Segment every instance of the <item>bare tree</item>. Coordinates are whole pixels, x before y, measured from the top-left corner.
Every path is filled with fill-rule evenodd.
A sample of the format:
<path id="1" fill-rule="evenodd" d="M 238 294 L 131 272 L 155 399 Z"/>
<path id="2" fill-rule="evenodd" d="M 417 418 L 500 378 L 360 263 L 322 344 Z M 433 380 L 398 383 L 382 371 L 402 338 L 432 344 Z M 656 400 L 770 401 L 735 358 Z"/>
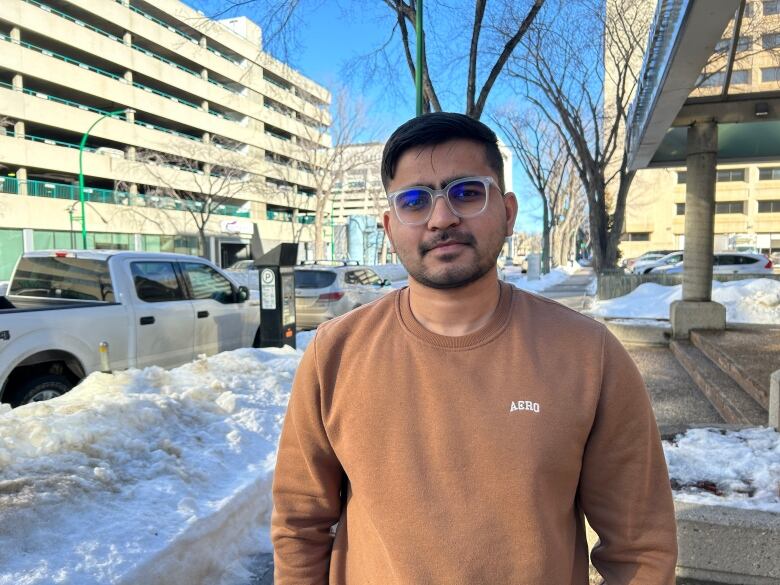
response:
<path id="1" fill-rule="evenodd" d="M 228 207 L 244 202 L 243 194 L 257 191 L 258 175 L 248 169 L 250 162 L 245 155 L 227 147 L 219 148 L 217 140 L 206 142 L 179 143 L 167 153 L 149 150 L 139 150 L 135 155 L 135 161 L 127 163 L 133 166 L 141 166 L 147 173 L 149 179 L 146 185 L 140 186 L 138 195 L 147 207 L 181 210 L 190 214 L 198 232 L 201 255 L 208 254 L 206 230 L 211 217 L 216 214 L 226 214 L 232 211 Z"/>
<path id="2" fill-rule="evenodd" d="M 562 143 L 562 138 L 555 128 L 536 111 L 522 113 L 515 111 L 505 110 L 493 117 L 498 126 L 502 129 L 515 153 L 520 164 L 541 200 L 542 206 L 542 271 L 547 274 L 553 266 L 561 263 L 560 259 L 563 255 L 556 247 L 564 244 L 558 228 L 572 223 L 571 218 L 566 224 L 567 216 L 575 214 L 580 207 L 578 197 L 580 189 L 568 151 Z M 558 237 L 552 238 L 555 233 Z"/>
<path id="3" fill-rule="evenodd" d="M 611 0 L 605 4 L 599 0 L 557 0 L 523 42 L 525 51 L 511 65 L 509 74 L 524 83 L 526 99 L 535 106 L 557 131 L 579 177 L 588 203 L 589 230 L 596 272 L 616 268 L 620 238 L 623 231 L 627 193 L 636 172 L 627 169 L 628 145 L 625 130 L 627 111 L 637 84 L 645 42 L 652 18 L 652 6 L 643 0 Z"/>
<path id="4" fill-rule="evenodd" d="M 271 157 L 279 155 L 281 163 L 273 161 L 264 173 L 273 180 L 294 183 L 291 179 L 297 173 L 306 173 L 307 184 L 314 186 L 307 194 L 314 208 L 315 254 L 317 258 L 324 258 L 324 237 L 323 232 L 336 185 L 344 181 L 349 172 L 371 162 L 372 151 L 371 144 L 359 145 L 358 141 L 371 133 L 363 104 L 350 98 L 346 91 L 342 90 L 335 93 L 330 112 L 323 108 L 319 110 L 319 119 L 304 119 L 304 130 L 301 136 L 292 139 L 283 153 L 271 153 Z"/>

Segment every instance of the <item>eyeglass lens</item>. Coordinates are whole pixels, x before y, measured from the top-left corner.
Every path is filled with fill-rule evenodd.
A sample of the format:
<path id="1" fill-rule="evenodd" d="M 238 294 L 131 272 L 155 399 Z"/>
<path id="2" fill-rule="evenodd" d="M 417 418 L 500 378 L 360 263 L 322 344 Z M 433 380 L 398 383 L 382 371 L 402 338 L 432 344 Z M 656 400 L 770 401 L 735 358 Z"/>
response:
<path id="1" fill-rule="evenodd" d="M 468 217 L 478 214 L 484 209 L 487 195 L 486 186 L 481 180 L 470 180 L 456 183 L 450 186 L 446 194 L 450 206 L 456 215 L 463 217 Z M 400 219 L 406 223 L 412 223 L 423 222 L 427 220 L 431 210 L 433 196 L 428 191 L 421 189 L 409 189 L 398 194 L 395 199 L 395 205 Z"/>

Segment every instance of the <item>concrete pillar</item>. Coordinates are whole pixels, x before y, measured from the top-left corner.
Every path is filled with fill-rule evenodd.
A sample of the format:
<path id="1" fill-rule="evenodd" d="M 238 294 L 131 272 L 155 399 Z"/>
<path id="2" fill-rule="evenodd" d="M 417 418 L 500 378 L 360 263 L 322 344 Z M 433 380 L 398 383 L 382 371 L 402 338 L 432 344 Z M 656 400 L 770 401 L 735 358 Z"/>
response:
<path id="1" fill-rule="evenodd" d="M 136 205 L 137 201 L 138 193 L 138 185 L 135 183 L 128 183 L 128 194 L 129 198 L 128 205 L 132 206 Z M 135 249 L 140 249 L 139 247 Z"/>
<path id="2" fill-rule="evenodd" d="M 15 26 L 11 28 L 10 35 L 9 35 L 12 41 L 17 43 L 21 41 L 21 32 L 19 28 Z"/>
<path id="3" fill-rule="evenodd" d="M 201 76 L 203 80 L 208 81 L 209 77 L 208 72 L 208 70 L 204 68 L 204 69 L 201 70 Z"/>
<path id="4" fill-rule="evenodd" d="M 28 195 L 28 188 L 27 183 L 28 177 L 26 168 L 19 168 L 16 172 L 16 178 L 18 182 L 18 195 Z"/>
<path id="5" fill-rule="evenodd" d="M 211 137 L 210 133 L 206 132 L 202 134 L 202 140 L 204 144 L 210 144 L 211 142 Z"/>
<path id="6" fill-rule="evenodd" d="M 12 81 L 12 89 L 19 91 L 23 90 L 24 86 L 23 77 L 22 75 L 17 73 L 13 76 Z"/>
<path id="7" fill-rule="evenodd" d="M 780 370 L 776 370 L 771 376 L 770 381 L 770 390 L 768 414 L 769 414 L 768 422 L 769 426 L 773 427 L 776 431 L 780 431 Z"/>
<path id="8" fill-rule="evenodd" d="M 717 153 L 717 123 L 713 121 L 696 123 L 688 128 L 686 162 L 687 166 L 684 261 L 682 300 L 673 302 L 670 311 L 673 338 L 686 339 L 692 329 L 725 329 L 726 308 L 717 303 L 711 303 L 714 221 Z"/>
<path id="9" fill-rule="evenodd" d="M 125 31 L 123 35 L 123 43 L 128 47 L 132 45 L 132 35 L 129 31 Z"/>
<path id="10" fill-rule="evenodd" d="M 24 138 L 26 130 L 25 131 L 26 126 L 24 121 L 17 121 L 14 125 L 14 129 L 15 137 L 20 138 Z"/>
<path id="11" fill-rule="evenodd" d="M 133 81 L 133 75 L 132 71 L 128 70 L 124 72 L 123 77 L 124 81 L 130 85 L 132 85 Z"/>
<path id="12" fill-rule="evenodd" d="M 208 112 L 209 110 L 209 103 L 207 100 L 203 100 L 201 103 L 201 107 L 203 111 Z"/>
<path id="13" fill-rule="evenodd" d="M 208 177 L 211 173 L 212 165 L 209 163 L 203 163 L 203 169 L 202 167 L 203 173 Z"/>
<path id="14" fill-rule="evenodd" d="M 207 37 L 203 36 L 201 36 L 199 40 L 199 46 L 204 49 L 207 49 L 208 46 L 207 41 Z"/>
<path id="15" fill-rule="evenodd" d="M 35 250 L 34 246 L 34 242 L 33 231 L 31 228 L 23 228 L 23 252 L 30 252 Z"/>
<path id="16" fill-rule="evenodd" d="M 686 189 L 684 265 L 682 299 L 688 301 L 710 301 L 711 293 L 715 200 L 717 141 L 717 124 L 714 122 L 697 123 L 687 129 L 687 174 Z"/>
<path id="17" fill-rule="evenodd" d="M 135 124 L 135 110 L 131 109 L 126 111 L 125 116 L 127 122 L 131 124 Z"/>
<path id="18" fill-rule="evenodd" d="M 125 150 L 125 158 L 128 160 L 132 161 L 136 161 L 137 157 L 137 150 L 135 146 L 129 145 L 128 145 Z"/>

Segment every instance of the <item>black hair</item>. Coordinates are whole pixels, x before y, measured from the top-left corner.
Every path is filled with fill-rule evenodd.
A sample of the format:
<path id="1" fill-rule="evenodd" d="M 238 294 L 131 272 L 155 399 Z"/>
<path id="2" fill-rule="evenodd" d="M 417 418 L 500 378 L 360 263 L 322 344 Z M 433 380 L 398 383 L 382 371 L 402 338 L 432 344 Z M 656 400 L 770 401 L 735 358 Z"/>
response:
<path id="1" fill-rule="evenodd" d="M 498 148 L 498 140 L 496 134 L 482 122 L 462 114 L 446 112 L 435 112 L 421 115 L 406 122 L 394 131 L 385 145 L 382 158 L 381 177 L 385 189 L 394 176 L 398 160 L 409 149 L 418 146 L 434 146 L 455 139 L 470 140 L 484 145 L 486 160 L 489 166 L 496 174 L 500 191 L 505 192 L 503 159 Z"/>

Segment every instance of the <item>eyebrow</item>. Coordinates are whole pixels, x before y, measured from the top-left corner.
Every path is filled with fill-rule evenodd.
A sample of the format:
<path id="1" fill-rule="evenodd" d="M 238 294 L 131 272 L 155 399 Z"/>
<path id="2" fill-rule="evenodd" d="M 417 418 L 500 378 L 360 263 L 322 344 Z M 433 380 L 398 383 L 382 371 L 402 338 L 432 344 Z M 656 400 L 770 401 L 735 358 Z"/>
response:
<path id="1" fill-rule="evenodd" d="M 406 190 L 414 187 L 418 187 L 422 186 L 427 187 L 431 189 L 436 190 L 440 189 L 456 180 L 477 176 L 473 174 L 460 174 L 445 178 L 441 183 L 441 187 L 437 187 L 434 183 L 423 183 L 419 182 L 410 184 L 399 188 L 394 190 L 396 192 Z"/>

